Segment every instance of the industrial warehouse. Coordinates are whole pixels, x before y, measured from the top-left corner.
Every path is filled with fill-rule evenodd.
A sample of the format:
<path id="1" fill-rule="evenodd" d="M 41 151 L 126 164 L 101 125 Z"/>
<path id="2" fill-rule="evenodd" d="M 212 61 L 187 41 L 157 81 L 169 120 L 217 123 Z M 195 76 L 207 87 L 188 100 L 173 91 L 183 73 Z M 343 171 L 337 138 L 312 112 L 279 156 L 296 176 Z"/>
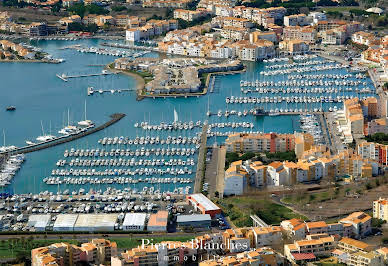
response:
<path id="1" fill-rule="evenodd" d="M 164 203 L 160 202 L 159 210 L 146 211 L 140 212 L 126 212 L 106 213 L 102 212 L 78 213 L 63 212 L 58 214 L 20 214 L 16 219 L 18 226 L 25 231 L 33 231 L 37 232 L 42 231 L 67 232 L 103 232 L 116 231 L 139 232 L 147 231 L 150 232 L 174 232 L 177 230 L 185 231 L 189 228 L 198 231 L 207 230 L 214 226 L 219 226 L 222 219 L 221 213 L 221 209 L 202 194 L 193 194 L 179 200 L 181 201 L 172 203 L 168 201 Z M 8 216 L 0 215 L 0 230 L 8 230 L 9 226 Z"/>

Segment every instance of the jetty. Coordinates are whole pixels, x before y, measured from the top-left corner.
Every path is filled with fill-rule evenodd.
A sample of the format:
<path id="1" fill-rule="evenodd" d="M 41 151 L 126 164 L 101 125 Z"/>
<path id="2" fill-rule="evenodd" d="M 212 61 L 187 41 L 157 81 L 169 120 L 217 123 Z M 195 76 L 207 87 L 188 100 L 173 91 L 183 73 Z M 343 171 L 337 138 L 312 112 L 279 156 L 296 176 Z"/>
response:
<path id="1" fill-rule="evenodd" d="M 99 76 L 103 76 L 117 74 L 113 72 L 109 72 L 106 70 L 104 70 L 100 73 L 85 74 L 75 75 L 67 75 L 63 73 L 64 74 L 56 74 L 57 77 L 62 80 L 66 82 L 69 80 L 67 79 L 76 78 L 88 77 Z"/>
<path id="2" fill-rule="evenodd" d="M 136 88 L 117 89 L 95 89 L 92 87 L 88 87 L 87 90 L 87 95 L 90 96 L 94 94 L 95 93 L 103 94 L 104 93 L 109 93 L 113 94 L 116 93 L 127 92 L 136 91 Z"/>
<path id="3" fill-rule="evenodd" d="M 12 154 L 28 153 L 45 149 L 76 140 L 102 130 L 116 123 L 126 116 L 125 114 L 119 113 L 115 113 L 110 116 L 111 119 L 105 123 L 97 127 L 92 128 L 86 131 L 81 132 L 77 134 L 67 136 L 63 136 L 59 137 L 47 142 L 30 145 L 22 147 L 12 150 L 0 153 L 1 154 L 14 155 Z"/>
<path id="4" fill-rule="evenodd" d="M 194 188 L 193 189 L 194 193 L 200 193 L 202 189 L 202 185 L 205 173 L 205 158 L 207 143 L 207 135 L 208 125 L 209 124 L 205 123 L 202 129 L 201 139 L 200 143 L 200 147 L 198 155 L 197 168 L 196 172 Z"/>

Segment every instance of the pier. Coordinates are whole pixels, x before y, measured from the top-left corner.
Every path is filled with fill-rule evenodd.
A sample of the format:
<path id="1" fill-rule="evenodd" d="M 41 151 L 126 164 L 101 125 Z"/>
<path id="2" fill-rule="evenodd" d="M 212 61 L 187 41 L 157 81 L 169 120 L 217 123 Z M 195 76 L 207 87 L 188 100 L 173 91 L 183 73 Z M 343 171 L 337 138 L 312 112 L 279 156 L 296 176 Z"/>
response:
<path id="1" fill-rule="evenodd" d="M 136 91 L 136 89 L 126 88 L 128 89 L 95 89 L 92 87 L 88 87 L 87 90 L 87 95 L 90 96 L 94 94 L 95 93 L 103 94 L 104 93 L 110 92 L 112 94 L 116 93 L 127 92 Z"/>
<path id="2" fill-rule="evenodd" d="M 90 77 L 99 76 L 103 76 L 117 74 L 115 73 L 109 72 L 105 70 L 104 69 L 101 73 L 97 73 L 87 74 L 76 75 L 56 74 L 57 77 L 62 80 L 66 82 L 69 80 L 67 79 L 74 78 Z"/>
<path id="3" fill-rule="evenodd" d="M 23 147 L 13 150 L 1 153 L 2 154 L 6 154 L 10 155 L 22 153 L 28 153 L 45 149 L 75 140 L 89 135 L 102 130 L 112 125 L 121 120 L 121 119 L 125 117 L 125 114 L 117 113 L 110 115 L 111 119 L 105 123 L 99 126 L 83 132 L 81 132 L 75 135 L 65 136 L 59 137 L 51 141 L 43 143 L 38 143 L 36 144 Z"/>
<path id="4" fill-rule="evenodd" d="M 207 133 L 208 125 L 207 123 L 203 125 L 201 137 L 200 147 L 198 155 L 197 169 L 196 171 L 195 182 L 193 192 L 196 193 L 200 193 L 202 189 L 202 183 L 204 178 L 205 172 L 205 157 L 207 141 Z"/>

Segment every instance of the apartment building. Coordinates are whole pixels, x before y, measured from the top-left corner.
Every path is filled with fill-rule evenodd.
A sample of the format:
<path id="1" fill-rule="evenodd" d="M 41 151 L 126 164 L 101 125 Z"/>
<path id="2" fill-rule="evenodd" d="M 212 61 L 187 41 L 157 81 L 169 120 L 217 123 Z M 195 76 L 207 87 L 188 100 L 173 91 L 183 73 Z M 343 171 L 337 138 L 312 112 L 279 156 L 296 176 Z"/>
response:
<path id="1" fill-rule="evenodd" d="M 282 229 L 290 239 L 297 240 L 301 240 L 306 238 L 306 233 L 307 235 L 306 229 L 306 225 L 304 221 L 300 219 L 292 218 L 294 219 L 288 220 L 283 220 L 280 225 Z"/>
<path id="2" fill-rule="evenodd" d="M 372 135 L 377 133 L 381 133 L 388 134 L 388 125 L 387 121 L 388 121 L 386 117 L 381 118 L 375 119 L 374 119 L 368 122 L 367 125 L 366 131 L 366 135 Z"/>
<path id="3" fill-rule="evenodd" d="M 175 9 L 174 12 L 174 19 L 181 19 L 187 21 L 192 21 L 206 14 L 205 12 L 201 11 L 193 10 L 179 9 Z"/>
<path id="4" fill-rule="evenodd" d="M 249 35 L 249 39 L 251 43 L 255 43 L 259 41 L 260 40 L 265 40 L 270 41 L 277 44 L 278 38 L 275 32 L 273 31 L 268 31 L 264 32 L 257 30 L 255 31 L 250 33 Z"/>
<path id="5" fill-rule="evenodd" d="M 347 38 L 346 28 L 342 27 L 338 27 L 333 29 L 324 31 L 320 33 L 321 38 L 322 40 L 322 44 L 331 45 L 339 45 L 344 44 Z"/>
<path id="6" fill-rule="evenodd" d="M 299 259 L 301 255 L 297 254 L 303 254 L 305 258 L 309 258 L 314 259 L 318 256 L 322 256 L 329 255 L 336 245 L 336 239 L 332 236 L 322 236 L 324 237 L 313 239 L 308 239 L 296 241 L 292 244 L 288 244 L 284 245 L 284 254 L 286 258 L 290 261 L 295 263 Z"/>
<path id="7" fill-rule="evenodd" d="M 382 219 L 380 220 L 388 221 L 388 200 L 384 198 L 379 198 L 379 200 L 373 201 L 373 218 Z"/>
<path id="8" fill-rule="evenodd" d="M 365 237 L 371 233 L 371 216 L 363 212 L 355 212 L 340 220 L 339 222 L 345 224 L 350 224 L 351 226 L 351 236 L 356 239 Z"/>
<path id="9" fill-rule="evenodd" d="M 374 251 L 366 252 L 358 251 L 360 252 L 356 252 L 349 255 L 349 259 L 347 261 L 347 265 L 352 266 L 361 266 L 359 265 L 366 266 L 381 266 L 386 265 L 384 262 L 384 257 L 383 255 L 379 253 Z"/>
<path id="10" fill-rule="evenodd" d="M 222 235 L 223 243 L 226 248 L 224 249 L 228 252 L 233 253 L 245 251 L 250 249 L 251 247 L 251 240 L 248 234 L 252 234 L 253 233 L 249 230 L 244 228 L 238 228 L 234 229 L 228 229 L 224 231 Z"/>
<path id="11" fill-rule="evenodd" d="M 66 243 L 57 243 L 44 247 L 37 248 L 32 250 L 31 252 L 32 266 L 58 265 L 75 265 L 79 263 L 104 264 L 110 260 L 111 256 L 115 256 L 117 252 L 117 246 L 115 242 L 110 242 L 109 240 L 101 239 L 92 239 L 92 241 L 87 243 L 83 243 L 80 247 Z"/>
<path id="12" fill-rule="evenodd" d="M 284 25 L 285 27 L 294 26 L 305 26 L 309 24 L 310 24 L 308 18 L 305 14 L 298 14 L 294 15 L 284 16 Z"/>
<path id="13" fill-rule="evenodd" d="M 360 137 L 364 136 L 364 117 L 362 112 L 362 108 L 358 98 L 352 98 L 354 99 L 349 99 L 344 102 L 344 112 L 348 128 L 349 128 L 354 138 L 355 137 Z"/>
<path id="14" fill-rule="evenodd" d="M 277 245 L 281 243 L 282 239 L 282 234 L 281 227 L 277 226 L 271 226 L 269 227 L 256 227 L 252 228 L 254 239 L 254 244 L 253 242 L 251 246 L 253 246 L 257 248 L 260 247 Z"/>
<path id="15" fill-rule="evenodd" d="M 375 42 L 375 36 L 374 34 L 363 31 L 359 31 L 352 34 L 351 37 L 352 42 L 356 43 L 357 44 L 369 46 L 374 40 Z"/>
<path id="16" fill-rule="evenodd" d="M 274 133 L 258 134 L 247 134 L 237 133 L 235 134 L 229 135 L 225 142 L 226 148 L 228 152 L 240 152 L 244 153 L 249 152 L 278 152 L 293 151 L 295 148 L 295 134 L 278 134 Z"/>
<path id="17" fill-rule="evenodd" d="M 363 142 L 358 145 L 358 154 L 364 159 L 371 159 L 376 161 L 382 166 L 387 166 L 388 164 L 388 145 L 381 144 L 372 142 Z"/>
<path id="18" fill-rule="evenodd" d="M 246 251 L 241 253 L 231 255 L 215 259 L 211 259 L 200 262 L 198 266 L 202 266 L 235 265 L 284 265 L 284 259 L 272 249 L 268 247 L 264 247 L 250 251 Z"/>
<path id="19" fill-rule="evenodd" d="M 315 28 L 310 26 L 301 27 L 299 26 L 291 26 L 287 27 L 284 27 L 283 32 L 283 40 L 301 40 L 306 42 L 307 43 L 311 44 L 316 42 L 317 34 Z"/>
<path id="20" fill-rule="evenodd" d="M 281 41 L 279 44 L 279 49 L 286 52 L 291 55 L 303 54 L 309 51 L 309 45 L 305 41 L 296 39 L 294 40 L 289 40 Z"/>
<path id="21" fill-rule="evenodd" d="M 230 166 L 225 172 L 224 184 L 224 188 L 223 195 L 242 195 L 246 189 L 247 185 L 248 174 L 247 173 L 245 169 L 241 166 L 242 162 L 243 161 L 235 161 L 237 162 L 233 162 Z"/>

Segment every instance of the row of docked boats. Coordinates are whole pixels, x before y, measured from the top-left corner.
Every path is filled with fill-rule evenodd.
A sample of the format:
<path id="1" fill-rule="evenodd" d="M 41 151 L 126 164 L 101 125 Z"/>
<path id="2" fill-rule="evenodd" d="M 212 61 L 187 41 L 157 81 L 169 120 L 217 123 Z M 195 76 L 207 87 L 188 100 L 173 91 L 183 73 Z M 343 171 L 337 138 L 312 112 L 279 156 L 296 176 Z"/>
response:
<path id="1" fill-rule="evenodd" d="M 140 183 L 157 184 L 187 184 L 193 182 L 191 178 L 175 177 L 163 177 L 165 178 L 157 177 L 152 177 L 143 179 L 138 177 L 133 178 L 129 177 L 106 177 L 102 178 L 84 177 L 48 177 L 43 179 L 43 182 L 49 185 L 59 185 L 63 184 L 72 185 L 98 184 L 136 184 Z"/>
<path id="2" fill-rule="evenodd" d="M 368 87 L 357 88 L 347 87 L 316 87 L 308 88 L 290 87 L 285 88 L 257 88 L 253 89 L 249 88 L 241 88 L 241 92 L 245 94 L 249 93 L 270 94 L 312 94 L 310 93 L 319 94 L 330 94 L 334 93 L 336 94 L 348 92 L 353 92 L 363 94 L 368 94 L 373 93 L 372 89 Z"/>
<path id="3" fill-rule="evenodd" d="M 160 156 L 158 155 L 167 156 L 189 156 L 194 155 L 199 148 L 199 144 L 194 148 L 174 148 L 176 147 L 170 148 L 151 148 L 153 149 L 143 147 L 135 150 L 125 149 L 113 149 L 109 150 L 101 149 L 95 149 L 90 150 L 78 149 L 71 148 L 70 150 L 65 150 L 64 157 L 101 157 L 126 156 L 126 157 L 130 156 L 134 156 L 138 157 L 141 156 L 148 156 L 153 155 Z"/>
<path id="4" fill-rule="evenodd" d="M 321 71 L 334 70 L 341 69 L 349 67 L 341 64 L 323 64 L 323 65 L 304 67 L 296 67 L 292 68 L 275 70 L 261 71 L 260 74 L 266 76 L 287 75 L 287 74 L 296 73 L 316 72 Z"/>
<path id="5" fill-rule="evenodd" d="M 274 64 L 266 65 L 265 68 L 268 69 L 274 70 L 275 69 L 289 68 L 296 67 L 302 67 L 318 65 L 322 65 L 330 63 L 335 63 L 335 61 L 331 60 L 306 60 L 308 61 L 297 62 L 278 64 Z"/>
<path id="6" fill-rule="evenodd" d="M 147 122 L 134 123 L 134 127 L 137 128 L 141 128 L 144 130 L 191 130 L 197 127 L 202 127 L 202 122 L 200 121 L 195 122 L 191 121 L 189 122 L 185 122 L 175 121 L 177 122 L 169 123 L 161 122 L 160 124 L 156 125 L 152 125 Z"/>
<path id="7" fill-rule="evenodd" d="M 1 162 L 0 175 L 0 187 L 3 187 L 9 185 L 15 175 L 19 170 L 20 169 L 22 164 L 25 160 L 25 156 L 22 154 L 18 154 L 16 155 L 12 155 L 4 158 L 0 158 Z"/>
<path id="8" fill-rule="evenodd" d="M 287 78 L 289 80 L 315 80 L 320 79 L 318 80 L 325 79 L 333 80 L 338 79 L 346 79 L 354 77 L 357 79 L 366 79 L 367 77 L 366 75 L 362 73 L 358 73 L 354 74 L 350 73 L 343 74 L 325 73 L 326 74 L 320 73 L 322 74 L 298 74 L 288 75 Z"/>
<path id="9" fill-rule="evenodd" d="M 145 167 L 133 169 L 126 169 L 122 168 L 118 169 L 114 169 L 108 168 L 104 170 L 98 171 L 94 168 L 84 169 L 72 169 L 74 168 L 66 169 L 53 169 L 51 173 L 52 176 L 121 176 L 121 175 L 125 176 L 146 175 L 146 176 L 153 175 L 183 175 L 187 174 L 190 175 L 193 173 L 192 169 L 186 166 L 187 167 L 173 167 L 164 169 L 160 168 L 151 168 Z"/>
<path id="10" fill-rule="evenodd" d="M 346 95 L 340 95 L 334 96 L 328 95 L 330 96 L 275 96 L 267 97 L 269 96 L 261 97 L 241 97 L 243 96 L 237 97 L 233 96 L 224 98 L 227 104 L 245 104 L 266 103 L 280 103 L 284 102 L 291 103 L 322 103 L 326 102 L 327 103 L 331 103 L 342 102 L 348 99 L 354 98 L 356 96 Z M 363 99 L 367 99 L 364 96 Z"/>
<path id="11" fill-rule="evenodd" d="M 88 159 L 83 159 L 75 158 L 77 159 L 72 159 L 68 161 L 62 159 L 57 161 L 56 166 L 61 167 L 69 166 L 71 167 L 75 166 L 82 167 L 105 166 L 132 166 L 130 167 L 139 166 L 174 166 L 181 165 L 183 166 L 188 165 L 195 166 L 195 160 L 191 158 L 185 160 L 183 159 L 163 159 L 165 158 L 159 159 L 144 159 L 136 160 L 135 158 L 127 159 L 121 159 L 123 158 L 115 159 L 97 159 L 92 160 Z"/>
<path id="12" fill-rule="evenodd" d="M 322 144 L 324 140 L 323 139 L 322 127 L 321 126 L 319 122 L 319 120 L 317 116 L 313 114 L 301 114 L 300 117 L 301 126 L 300 126 L 302 131 L 306 133 L 308 133 L 313 136 L 313 137 L 315 144 Z"/>
<path id="13" fill-rule="evenodd" d="M 240 87 L 254 87 L 258 88 L 271 87 L 281 87 L 284 89 L 285 86 L 289 87 L 320 86 L 355 86 L 362 85 L 367 86 L 367 81 L 357 80 L 346 79 L 340 80 L 324 80 L 320 79 L 312 80 L 303 80 L 291 79 L 293 80 L 271 81 L 261 81 L 257 80 L 253 81 L 241 80 L 240 83 Z"/>
<path id="14" fill-rule="evenodd" d="M 164 144 L 168 145 L 173 144 L 181 145 L 199 144 L 199 138 L 195 136 L 194 137 L 170 136 L 164 139 L 158 136 L 154 137 L 148 136 L 137 137 L 133 139 L 126 137 L 120 136 L 122 137 L 105 137 L 98 140 L 98 143 L 104 145 L 117 145 L 115 144 L 124 145 L 164 145 Z"/>

